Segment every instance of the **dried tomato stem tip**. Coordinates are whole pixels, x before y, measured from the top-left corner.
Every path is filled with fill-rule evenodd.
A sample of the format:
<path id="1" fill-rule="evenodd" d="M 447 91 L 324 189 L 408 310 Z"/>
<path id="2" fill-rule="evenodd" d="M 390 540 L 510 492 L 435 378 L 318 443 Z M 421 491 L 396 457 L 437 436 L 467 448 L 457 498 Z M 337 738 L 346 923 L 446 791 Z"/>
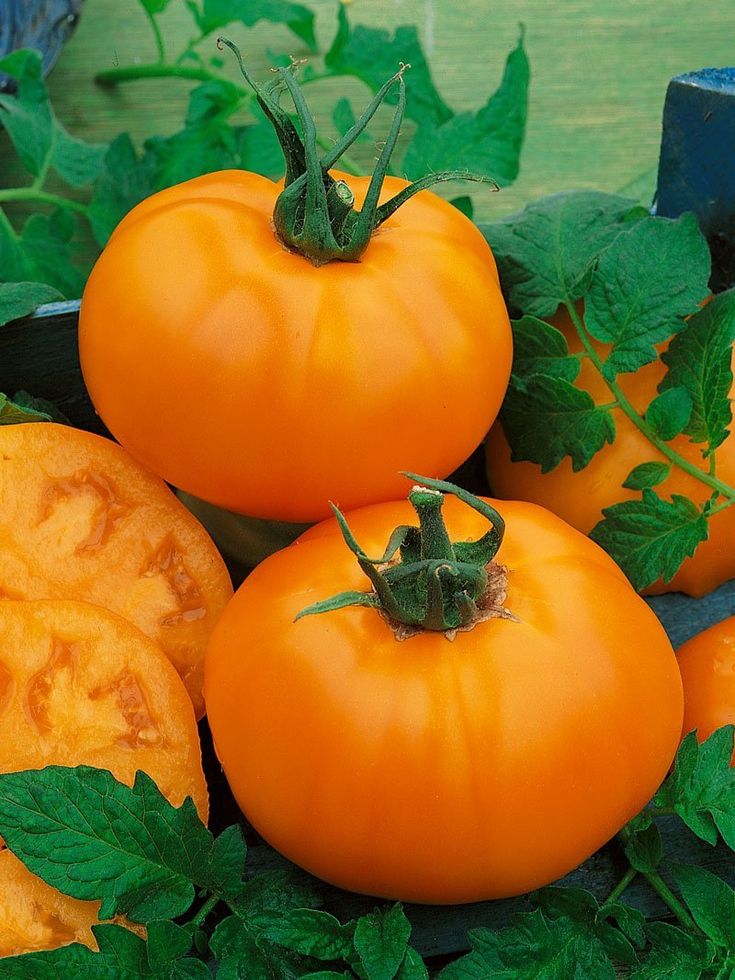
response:
<path id="1" fill-rule="evenodd" d="M 418 516 L 419 526 L 402 525 L 393 530 L 383 555 L 371 559 L 357 543 L 341 511 L 333 504 L 332 508 L 346 543 L 373 586 L 370 592 L 344 592 L 305 608 L 295 619 L 355 605 L 372 607 L 380 610 L 395 623 L 426 630 L 449 631 L 468 627 L 482 619 L 477 602 L 489 586 L 487 567 L 496 555 L 503 539 L 505 524 L 499 513 L 485 501 L 450 483 L 404 473 L 416 483 L 408 497 Z M 486 518 L 493 526 L 477 541 L 451 542 L 442 514 L 444 496 L 449 492 Z"/>
<path id="2" fill-rule="evenodd" d="M 373 232 L 403 204 L 418 192 L 442 181 L 469 180 L 490 184 L 493 190 L 499 190 L 496 182 L 489 176 L 454 170 L 430 174 L 411 183 L 384 204 L 379 205 L 379 199 L 404 116 L 406 96 L 403 74 L 411 66 L 402 64 L 397 72 L 385 82 L 358 120 L 324 157 L 320 157 L 314 120 L 295 78 L 297 64 L 276 68 L 276 80 L 269 85 L 258 84 L 249 74 L 236 44 L 221 36 L 217 46 L 225 45 L 234 52 L 244 79 L 255 92 L 259 105 L 274 128 L 285 159 L 286 168 L 284 189 L 276 201 L 273 217 L 276 234 L 288 248 L 301 254 L 317 266 L 336 260 L 353 262 L 358 261 L 368 245 Z M 353 194 L 345 182 L 336 179 L 328 172 L 365 129 L 395 83 L 399 86 L 398 101 L 389 132 L 372 175 L 367 194 L 361 210 L 355 210 Z M 293 100 L 301 130 L 299 134 L 292 118 L 280 106 L 280 94 L 286 88 Z"/>

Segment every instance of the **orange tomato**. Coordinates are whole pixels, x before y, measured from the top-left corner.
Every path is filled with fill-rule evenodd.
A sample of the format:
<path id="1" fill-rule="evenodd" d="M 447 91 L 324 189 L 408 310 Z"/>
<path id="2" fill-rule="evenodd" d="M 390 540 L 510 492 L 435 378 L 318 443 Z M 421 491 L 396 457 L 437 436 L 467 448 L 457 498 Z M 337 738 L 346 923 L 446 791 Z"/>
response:
<path id="1" fill-rule="evenodd" d="M 487 473 L 491 488 L 499 496 L 530 501 L 548 508 L 586 534 L 602 519 L 602 509 L 620 501 L 638 498 L 641 493 L 622 488 L 622 483 L 634 467 L 643 462 L 666 460 L 619 408 L 612 408 L 617 438 L 595 455 L 586 468 L 574 473 L 568 457 L 550 472 L 542 475 L 539 465 L 527 462 L 512 462 L 509 445 L 499 421 L 493 428 L 486 442 Z M 660 582 L 645 591 L 649 593 L 681 591 L 694 596 L 702 596 L 735 575 L 735 552 L 730 543 L 735 535 L 735 507 L 714 515 L 709 521 L 709 538 L 698 547 L 693 557 L 686 559 L 670 583 Z M 617 382 L 636 410 L 642 414 L 657 393 L 657 387 L 665 375 L 665 365 L 658 359 L 633 373 L 619 375 Z M 663 497 L 682 494 L 701 504 L 711 495 L 709 488 L 674 465 L 668 478 L 655 489 Z M 583 360 L 577 384 L 587 390 L 599 404 L 611 401 L 610 392 L 600 375 L 588 361 Z M 735 437 L 731 434 L 717 451 L 718 477 L 728 484 L 735 484 Z M 701 454 L 701 448 L 682 434 L 670 442 L 671 447 L 703 471 L 709 469 Z M 572 352 L 580 352 L 581 344 L 566 311 L 561 308 L 551 321 L 564 333 Z M 605 356 L 608 346 L 593 342 L 597 350 Z"/>
<path id="2" fill-rule="evenodd" d="M 735 724 L 735 617 L 731 617 L 710 627 L 683 644 L 678 651 L 678 658 L 684 689 L 684 718 L 682 732 L 683 736 L 696 729 L 698 741 L 704 741 L 717 729 L 730 724 Z"/>
<path id="3" fill-rule="evenodd" d="M 240 514 L 306 523 L 327 516 L 329 498 L 348 508 L 394 497 L 402 488 L 398 470 L 408 467 L 446 476 L 474 450 L 496 416 L 508 381 L 513 343 L 492 254 L 478 229 L 454 207 L 427 190 L 414 196 L 378 229 L 359 263 L 334 261 L 319 267 L 281 245 L 272 228 L 272 213 L 281 185 L 251 173 L 227 171 L 200 177 L 151 196 L 122 220 L 98 261 L 85 289 L 80 316 L 80 354 L 85 379 L 95 406 L 114 435 L 141 462 L 179 488 Z M 361 204 L 369 179 L 342 175 Z M 382 200 L 404 188 L 404 180 L 387 178 Z"/>
<path id="4" fill-rule="evenodd" d="M 30 423 L 0 427 L 0 599 L 77 599 L 103 606 L 125 617 L 158 643 L 181 675 L 200 718 L 205 711 L 202 695 L 204 649 L 213 625 L 233 592 L 225 564 L 205 531 L 160 479 L 142 467 L 114 442 L 84 431 L 54 424 Z"/>
<path id="5" fill-rule="evenodd" d="M 332 883 L 360 893 L 427 903 L 457 903 L 515 895 L 544 885 L 573 869 L 619 830 L 650 799 L 668 770 L 680 738 L 682 711 L 681 681 L 672 648 L 658 620 L 600 547 L 545 510 L 523 502 L 494 502 L 508 524 L 493 572 L 509 618 L 494 616 L 449 640 L 442 632 L 422 631 L 401 642 L 379 610 L 356 606 L 293 620 L 308 605 L 346 590 L 366 591 L 366 583 L 334 520 L 323 522 L 259 565 L 238 591 L 212 634 L 205 662 L 205 697 L 217 752 L 239 806 L 262 835 L 291 860 Z M 407 501 L 372 505 L 346 516 L 355 537 L 368 554 L 381 554 L 391 531 L 415 516 Z M 443 508 L 452 540 L 478 539 L 487 529 L 485 519 L 452 497 Z"/>

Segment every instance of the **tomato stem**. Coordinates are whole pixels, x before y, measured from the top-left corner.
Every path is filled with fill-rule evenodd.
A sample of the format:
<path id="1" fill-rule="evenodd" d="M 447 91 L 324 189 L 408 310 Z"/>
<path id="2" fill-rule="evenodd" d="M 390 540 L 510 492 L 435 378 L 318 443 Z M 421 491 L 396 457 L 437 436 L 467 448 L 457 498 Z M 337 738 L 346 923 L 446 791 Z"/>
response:
<path id="1" fill-rule="evenodd" d="M 688 461 L 657 436 L 645 420 L 635 409 L 617 383 L 604 374 L 602 361 L 591 343 L 583 322 L 572 300 L 567 297 L 565 304 L 573 324 L 590 360 L 605 382 L 616 401 L 618 406 L 630 420 L 658 451 L 680 469 L 726 498 L 726 501 L 709 513 L 724 509 L 735 503 L 735 489 L 716 478 L 710 463 L 710 472 L 706 472 Z"/>
<path id="2" fill-rule="evenodd" d="M 378 204 L 392 155 L 397 143 L 405 111 L 406 95 L 403 73 L 411 66 L 401 64 L 398 71 L 387 80 L 352 127 L 324 157 L 320 158 L 318 148 L 321 144 L 311 112 L 295 79 L 296 64 L 276 69 L 278 83 L 267 87 L 255 81 L 248 71 L 237 46 L 230 40 L 220 36 L 218 46 L 228 46 L 236 56 L 241 73 L 274 128 L 286 161 L 285 185 L 276 202 L 273 218 L 277 236 L 287 248 L 300 254 L 317 266 L 334 260 L 357 262 L 365 251 L 375 230 L 415 194 L 439 182 L 458 179 L 480 181 L 499 189 L 492 177 L 458 171 L 448 171 L 425 176 L 409 184 L 386 203 Z M 330 170 L 364 131 L 377 110 L 395 84 L 399 86 L 399 96 L 389 133 L 374 169 L 363 206 L 358 212 L 354 207 L 354 196 L 346 183 L 332 176 Z M 287 89 L 294 103 L 301 130 L 299 135 L 290 116 L 279 106 L 279 89 Z"/>
<path id="3" fill-rule="evenodd" d="M 621 897 L 638 873 L 635 868 L 630 866 L 620 881 L 615 887 L 603 904 L 603 906 L 615 903 Z"/>
<path id="4" fill-rule="evenodd" d="M 694 931 L 699 931 L 697 926 L 694 920 L 683 905 L 658 873 L 654 871 L 647 871 L 642 873 L 652 887 L 669 908 L 679 921 L 686 929 Z"/>
<path id="5" fill-rule="evenodd" d="M 212 911 L 221 900 L 220 896 L 216 894 L 211 894 L 195 914 L 190 921 L 190 925 L 197 927 L 201 926 Z"/>
<path id="6" fill-rule="evenodd" d="M 505 571 L 492 563 L 502 541 L 505 527 L 502 517 L 485 501 L 450 483 L 404 473 L 416 483 L 408 498 L 418 516 L 419 526 L 402 525 L 394 530 L 382 556 L 370 558 L 357 542 L 344 516 L 336 506 L 332 507 L 346 543 L 373 586 L 373 592 L 346 592 L 316 603 L 302 610 L 296 618 L 328 612 L 354 605 L 371 607 L 381 610 L 396 627 L 448 632 L 469 628 L 493 615 L 509 615 L 499 605 L 504 597 L 503 589 L 498 590 L 498 579 L 505 581 Z M 453 495 L 488 519 L 492 527 L 476 541 L 451 542 L 442 514 L 444 496 L 447 492 Z M 490 587 L 493 593 L 491 606 L 482 602 Z M 401 639 L 409 634 L 396 630 Z"/>
<path id="7" fill-rule="evenodd" d="M 88 215 L 88 207 L 81 202 L 55 195 L 32 186 L 0 190 L 0 202 L 11 201 L 31 201 L 43 204 L 47 204 L 73 211 L 86 216 Z"/>

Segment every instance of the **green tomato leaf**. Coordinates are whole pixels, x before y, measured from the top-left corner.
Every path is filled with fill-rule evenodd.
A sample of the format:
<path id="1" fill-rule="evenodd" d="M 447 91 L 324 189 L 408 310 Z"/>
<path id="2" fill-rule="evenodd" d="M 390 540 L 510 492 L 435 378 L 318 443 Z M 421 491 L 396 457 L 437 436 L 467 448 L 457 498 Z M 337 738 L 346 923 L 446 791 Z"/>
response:
<path id="1" fill-rule="evenodd" d="M 23 265 L 32 278 L 49 284 L 67 298 L 76 298 L 81 296 L 86 278 L 84 271 L 75 264 L 73 259 L 74 245 L 73 240 L 77 227 L 77 220 L 69 211 L 59 208 L 49 215 L 38 213 L 31 214 L 24 224 L 17 244 L 22 258 Z"/>
<path id="2" fill-rule="evenodd" d="M 312 50 L 316 50 L 316 40 L 314 32 L 315 14 L 305 6 L 285 0 L 204 0 L 201 16 L 198 18 L 200 29 L 207 34 L 234 22 L 240 22 L 249 28 L 261 20 L 284 24 Z"/>
<path id="3" fill-rule="evenodd" d="M 684 560 L 694 554 L 698 545 L 708 537 L 707 520 L 702 511 L 689 498 L 674 494 L 670 502 L 661 498 L 651 489 L 643 489 L 642 499 L 622 502 L 603 509 L 603 519 L 590 531 L 590 537 L 607 551 L 620 566 L 637 590 L 644 589 L 660 579 L 667 583 L 674 576 Z"/>
<path id="4" fill-rule="evenodd" d="M 309 908 L 318 904 L 318 897 L 305 886 L 292 882 L 287 871 L 273 871 L 257 875 L 241 884 L 236 894 L 228 895 L 228 901 L 232 910 L 254 930 L 264 930 L 273 924 L 281 921 L 283 916 L 297 909 Z"/>
<path id="5" fill-rule="evenodd" d="M 515 915 L 511 926 L 496 932 L 485 929 L 471 930 L 469 936 L 474 951 L 446 967 L 440 972 L 438 980 L 554 980 L 615 980 L 615 969 L 599 939 L 584 926 L 563 916 L 548 920 L 540 909 L 529 913 Z"/>
<path id="6" fill-rule="evenodd" d="M 217 962 L 217 980 L 292 980 L 305 974 L 309 961 L 267 942 L 240 917 L 233 915 L 226 918 L 219 923 L 211 937 L 210 948 Z"/>
<path id="7" fill-rule="evenodd" d="M 251 107 L 251 114 L 255 116 L 256 123 L 241 127 L 238 131 L 238 148 L 239 160 L 238 167 L 273 178 L 282 176 L 284 172 L 284 158 L 272 125 L 268 121 L 259 106 L 256 104 Z"/>
<path id="8" fill-rule="evenodd" d="M 11 400 L 4 394 L 0 392 L 0 425 L 6 425 L 33 422 L 47 422 L 52 420 L 50 414 L 33 407 L 24 405 L 16 400 Z"/>
<path id="9" fill-rule="evenodd" d="M 26 316 L 34 311 L 40 305 L 60 300 L 62 296 L 57 290 L 47 284 L 36 282 L 14 282 L 10 283 L 0 283 L 0 326 L 15 319 Z"/>
<path id="10" fill-rule="evenodd" d="M 616 239 L 601 255 L 585 300 L 585 324 L 591 335 L 600 341 L 612 345 L 612 350 L 604 364 L 603 373 L 611 379 L 621 372 L 631 372 L 657 358 L 656 345 L 667 340 L 685 326 L 685 317 L 693 312 L 707 295 L 711 263 L 708 245 L 693 214 L 688 213 L 676 220 L 657 217 L 644 218 Z"/>
<path id="11" fill-rule="evenodd" d="M 397 71 L 401 62 L 411 64 L 411 70 L 406 73 L 406 116 L 419 124 L 435 127 L 451 118 L 453 113 L 442 100 L 434 85 L 427 60 L 422 49 L 415 26 L 399 26 L 393 35 L 385 30 L 362 26 L 352 27 L 348 20 L 346 5 L 340 4 L 338 10 L 338 30 L 330 49 L 325 56 L 325 64 L 333 74 L 349 75 L 359 78 L 375 92 Z M 386 99 L 386 103 L 396 105 L 398 98 L 397 92 L 391 92 Z"/>
<path id="12" fill-rule="evenodd" d="M 100 246 L 104 246 L 112 232 L 123 217 L 137 204 L 153 192 L 155 160 L 150 152 L 139 158 L 128 134 L 124 133 L 114 139 L 104 157 L 103 171 L 97 181 L 88 213 L 95 237 Z"/>
<path id="13" fill-rule="evenodd" d="M 29 216 L 19 234 L 11 230 L 4 222 L 0 222 L 0 279 L 7 283 L 24 282 L 45 283 L 63 296 L 73 298 L 81 295 L 85 277 L 82 271 L 76 267 L 72 259 L 74 244 L 72 240 L 76 229 L 76 219 L 67 211 L 59 209 L 49 214 L 34 213 Z"/>
<path id="14" fill-rule="evenodd" d="M 716 844 L 718 831 L 728 846 L 735 851 L 735 770 L 730 767 L 733 754 L 733 726 L 728 725 L 715 731 L 701 746 L 693 732 L 688 734 L 680 746 L 672 773 L 654 797 L 654 806 L 667 810 L 673 809 L 694 834 L 711 845 Z"/>
<path id="15" fill-rule="evenodd" d="M 194 899 L 195 887 L 216 888 L 222 881 L 221 852 L 213 852 L 213 837 L 200 820 L 190 798 L 178 809 L 170 805 L 147 775 L 138 771 L 132 789 L 115 780 L 108 771 L 82 766 L 72 769 L 52 765 L 43 770 L 0 774 L 0 829 L 6 844 L 32 872 L 63 893 L 79 899 L 101 899 L 101 918 L 124 914 L 139 922 L 175 917 L 187 911 Z M 242 874 L 242 867 L 227 870 L 229 880 Z"/>
<path id="16" fill-rule="evenodd" d="M 703 868 L 683 865 L 674 865 L 671 870 L 685 902 L 699 928 L 718 946 L 724 947 L 729 950 L 735 948 L 735 891 L 721 879 Z"/>
<path id="17" fill-rule="evenodd" d="M 582 888 L 572 887 L 551 886 L 534 893 L 531 897 L 548 920 L 567 918 L 579 926 L 581 931 L 597 937 L 609 958 L 630 965 L 637 962 L 637 956 L 627 932 L 609 920 L 622 921 L 634 935 L 639 945 L 643 942 L 643 917 L 639 912 L 620 903 L 600 905 L 594 895 Z"/>
<path id="18" fill-rule="evenodd" d="M 528 205 L 521 211 L 496 222 L 480 225 L 481 230 L 492 247 L 510 305 L 520 312 L 542 317 L 552 315 L 561 303 L 581 298 L 588 289 L 592 265 L 603 249 L 634 221 L 641 219 L 634 200 L 594 191 L 555 193 Z"/>
<path id="19" fill-rule="evenodd" d="M 93 182 L 102 171 L 106 154 L 110 144 L 89 144 L 70 134 L 54 119 L 54 140 L 51 156 L 51 165 L 65 182 L 75 188 L 82 187 Z"/>
<path id="20" fill-rule="evenodd" d="M 530 461 L 540 465 L 542 472 L 548 472 L 557 466 L 565 456 L 571 457 L 574 472 L 583 469 L 603 446 L 614 441 L 615 429 L 613 418 L 609 410 L 596 406 L 589 393 L 575 387 L 563 378 L 537 374 L 525 378 L 512 377 L 500 415 L 501 422 L 511 447 L 513 461 Z"/>
<path id="21" fill-rule="evenodd" d="M 692 398 L 687 388 L 683 386 L 667 388 L 651 402 L 646 412 L 645 418 L 655 435 L 664 441 L 670 441 L 684 431 L 690 419 L 693 405 Z"/>
<path id="22" fill-rule="evenodd" d="M 147 923 L 147 956 L 150 967 L 155 970 L 161 970 L 176 960 L 186 956 L 192 947 L 193 938 L 190 930 L 166 920 L 161 920 Z"/>
<path id="23" fill-rule="evenodd" d="M 159 966 L 151 964 L 151 945 L 127 929 L 111 924 L 100 924 L 92 927 L 100 948 L 98 953 L 76 943 L 53 950 L 4 958 L 2 962 L 2 975 L 5 980 L 69 980 L 82 977 L 86 980 L 139 980 L 146 977 L 155 980 L 211 980 L 211 973 L 204 962 L 190 958 L 171 958 Z"/>
<path id="24" fill-rule="evenodd" d="M 224 830 L 213 842 L 209 859 L 209 869 L 210 881 L 217 891 L 229 900 L 231 896 L 239 895 L 243 886 L 242 876 L 247 856 L 247 849 L 242 829 L 239 825 L 232 825 Z"/>
<path id="25" fill-rule="evenodd" d="M 302 980 L 354 980 L 354 974 L 350 971 L 345 971 L 339 972 L 328 970 L 308 973 L 303 976 Z"/>
<path id="26" fill-rule="evenodd" d="M 474 204 L 472 198 L 466 194 L 450 199 L 451 204 L 472 221 L 474 213 Z"/>
<path id="27" fill-rule="evenodd" d="M 47 400 L 33 396 L 27 392 L 22 390 L 17 392 L 13 395 L 13 401 L 16 407 L 26 410 L 29 414 L 33 414 L 39 416 L 39 420 L 51 421 L 67 425 L 71 425 L 70 421 L 60 410 L 55 404 Z"/>
<path id="28" fill-rule="evenodd" d="M 694 442 L 707 443 L 707 454 L 715 450 L 727 437 L 732 419 L 730 396 L 733 379 L 731 368 L 732 345 L 735 340 L 735 289 L 720 294 L 692 317 L 674 338 L 662 359 L 669 369 L 661 385 L 662 390 L 683 386 L 689 393 L 692 403 L 691 415 L 684 430 Z"/>
<path id="29" fill-rule="evenodd" d="M 627 858 L 633 868 L 643 873 L 655 872 L 662 860 L 663 850 L 661 836 L 658 828 L 648 815 L 643 814 L 638 816 L 628 823 L 626 828 L 627 832 L 624 850 Z"/>
<path id="30" fill-rule="evenodd" d="M 42 177 L 51 166 L 72 187 L 80 187 L 92 182 L 101 170 L 103 157 L 107 149 L 107 144 L 90 144 L 71 136 L 54 116 L 43 79 L 41 57 L 37 51 L 20 50 L 0 61 L 0 71 L 10 75 L 17 80 L 17 91 L 15 95 L 0 94 L 0 120 L 25 168 L 35 177 Z"/>
<path id="31" fill-rule="evenodd" d="M 355 923 L 351 922 L 343 925 L 334 917 L 325 912 L 308 909 L 296 909 L 283 915 L 265 930 L 264 935 L 269 941 L 298 953 L 314 957 L 320 960 L 349 960 L 354 953 L 353 938 L 355 934 Z"/>
<path id="32" fill-rule="evenodd" d="M 527 315 L 518 320 L 511 320 L 514 346 L 513 373 L 520 377 L 536 374 L 549 375 L 573 383 L 578 376 L 580 365 L 579 359 L 570 355 L 568 345 L 564 334 L 552 325 L 533 316 Z"/>
<path id="33" fill-rule="evenodd" d="M 671 464 L 662 462 L 649 462 L 640 464 L 633 469 L 623 483 L 623 487 L 633 490 L 641 490 L 654 487 L 665 481 L 669 476 L 671 469 Z"/>
<path id="34" fill-rule="evenodd" d="M 354 947 L 358 955 L 366 974 L 366 980 L 394 980 L 398 971 L 406 956 L 411 929 L 411 925 L 406 917 L 400 904 L 396 904 L 384 910 L 379 910 L 361 917 L 354 926 Z"/>
<path id="35" fill-rule="evenodd" d="M 645 929 L 646 921 L 644 915 L 637 909 L 619 902 L 612 902 L 608 901 L 597 911 L 596 920 L 598 924 L 607 919 L 614 921 L 618 929 L 629 941 L 632 946 L 640 949 L 645 945 L 646 939 Z"/>
<path id="36" fill-rule="evenodd" d="M 347 98 L 343 97 L 338 100 L 334 107 L 332 114 L 332 119 L 339 135 L 344 136 L 355 123 L 357 119 L 351 104 Z M 374 138 L 364 129 L 357 138 L 356 143 L 367 143 L 374 146 L 376 142 Z"/>
<path id="37" fill-rule="evenodd" d="M 34 176 L 39 176 L 46 167 L 52 149 L 54 123 L 42 74 L 42 64 L 40 52 L 25 49 L 16 52 L 0 60 L 0 72 L 10 75 L 18 82 L 16 95 L 0 94 L 0 120 L 24 167 Z"/>
<path id="38" fill-rule="evenodd" d="M 661 922 L 652 922 L 647 925 L 646 932 L 651 944 L 651 950 L 641 966 L 630 974 L 630 980 L 700 980 L 704 971 L 710 967 L 715 957 L 715 947 L 704 936 L 692 934 L 672 925 Z"/>
<path id="39" fill-rule="evenodd" d="M 418 952 L 411 947 L 408 947 L 402 963 L 396 975 L 395 980 L 429 980 L 429 975 L 425 964 Z"/>
<path id="40" fill-rule="evenodd" d="M 528 91 L 530 71 L 521 33 L 517 46 L 508 57 L 500 86 L 484 107 L 476 113 L 468 112 L 456 115 L 439 125 L 424 125 L 419 128 L 404 157 L 402 168 L 409 179 L 417 179 L 431 172 L 461 168 L 473 173 L 491 176 L 501 187 L 511 183 L 518 177 L 521 148 L 524 140 L 528 106 Z"/>

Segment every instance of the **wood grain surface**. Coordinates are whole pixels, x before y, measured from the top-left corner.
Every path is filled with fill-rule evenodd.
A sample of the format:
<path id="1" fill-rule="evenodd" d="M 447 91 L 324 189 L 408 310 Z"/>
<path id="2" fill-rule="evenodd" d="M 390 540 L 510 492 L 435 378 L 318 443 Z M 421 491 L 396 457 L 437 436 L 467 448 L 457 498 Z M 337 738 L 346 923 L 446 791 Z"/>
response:
<path id="1" fill-rule="evenodd" d="M 611 0 L 512 0 L 503 4 L 481 0 L 351 0 L 349 13 L 352 21 L 389 28 L 416 22 L 427 48 L 437 86 L 455 110 L 477 108 L 498 83 L 506 54 L 516 42 L 519 23 L 524 22 L 532 71 L 530 117 L 520 179 L 499 195 L 477 194 L 478 214 L 482 219 L 506 213 L 546 192 L 584 186 L 613 191 L 638 182 L 644 195 L 652 190 L 660 140 L 660 123 L 666 84 L 673 75 L 705 66 L 732 64 L 735 6 L 731 0 Z M 154 59 L 154 44 L 144 13 L 135 0 L 86 0 L 80 24 L 49 79 L 57 113 L 73 133 L 90 140 L 106 140 L 126 128 L 139 140 L 152 134 L 176 132 L 182 122 L 189 82 L 168 79 L 134 82 L 113 91 L 100 89 L 90 81 L 96 72 L 120 64 Z M 265 68 L 267 49 L 303 55 L 295 38 L 283 27 L 263 22 L 250 30 L 232 28 L 232 37 L 241 42 L 254 68 Z M 160 20 L 167 46 L 175 53 L 192 34 L 190 17 L 181 0 L 174 0 Z M 329 81 L 309 89 L 322 120 L 337 97 L 347 91 L 358 102 L 365 93 L 359 82 Z M 317 33 L 322 51 L 328 46 L 334 31 L 336 0 L 306 0 L 317 13 Z M 18 174 L 4 145 L 0 149 L 0 185 L 9 185 Z"/>

